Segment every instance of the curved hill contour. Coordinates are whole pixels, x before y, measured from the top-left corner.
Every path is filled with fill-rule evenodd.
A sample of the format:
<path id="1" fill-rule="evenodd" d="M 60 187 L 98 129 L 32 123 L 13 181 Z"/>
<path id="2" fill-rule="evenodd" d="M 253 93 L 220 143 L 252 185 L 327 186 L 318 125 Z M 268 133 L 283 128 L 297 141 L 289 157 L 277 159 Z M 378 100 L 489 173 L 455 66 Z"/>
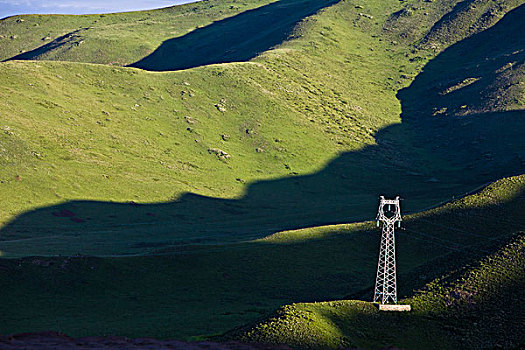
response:
<path id="1" fill-rule="evenodd" d="M 523 176 L 501 180 L 482 194 L 429 213 L 423 210 L 465 195 L 503 177 L 522 174 L 525 167 L 523 64 L 523 0 L 477 1 L 326 1 L 284 0 L 274 2 L 213 0 L 153 11 L 87 16 L 17 16 L 0 20 L 0 128 L 0 252 L 0 288 L 4 299 L 0 334 L 56 330 L 73 336 L 106 335 L 198 340 L 256 321 L 284 304 L 368 296 L 374 273 L 378 241 L 366 220 L 374 217 L 378 194 L 403 196 L 403 213 L 413 213 L 413 235 L 400 235 L 400 262 L 405 296 L 433 279 L 493 253 L 513 235 L 523 230 Z M 252 21 L 264 30 L 258 36 L 246 28 Z M 147 61 L 151 71 L 128 66 Z M 231 39 L 227 44 L 214 41 L 214 37 Z M 451 246 L 459 256 L 444 254 Z M 498 222 L 481 219 L 497 215 Z"/>

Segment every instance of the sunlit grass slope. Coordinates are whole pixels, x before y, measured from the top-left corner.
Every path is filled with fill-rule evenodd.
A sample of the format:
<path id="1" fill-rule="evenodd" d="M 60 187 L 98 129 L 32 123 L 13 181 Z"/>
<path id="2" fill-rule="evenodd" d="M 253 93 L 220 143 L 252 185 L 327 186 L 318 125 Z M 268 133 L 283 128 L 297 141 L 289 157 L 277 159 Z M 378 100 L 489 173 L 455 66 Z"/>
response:
<path id="1" fill-rule="evenodd" d="M 263 318 L 282 305 L 295 302 L 323 301 L 343 298 L 371 300 L 380 233 L 373 222 L 330 226 L 282 232 L 261 240 L 231 245 L 192 245 L 158 256 L 114 258 L 76 257 L 33 257 L 0 260 L 0 287 L 2 291 L 2 320 L 0 333 L 6 334 L 25 331 L 58 330 L 74 336 L 115 334 L 135 337 L 146 336 L 189 339 L 193 337 L 215 335 Z M 524 228 L 523 206 L 525 183 L 524 176 L 502 179 L 476 194 L 427 212 L 405 217 L 404 229 L 397 232 L 398 279 L 400 297 L 412 296 L 413 290 L 442 275 L 478 260 L 496 250 Z M 267 337 L 251 340 L 304 341 L 292 332 L 286 335 L 280 327 L 279 333 L 266 333 Z M 375 344 L 405 344 L 392 335 L 376 333 L 380 336 Z M 375 325 L 367 332 L 365 323 L 359 329 L 365 332 L 357 338 L 359 346 L 365 346 L 368 335 L 376 334 Z M 324 338 L 333 345 L 342 339 L 331 331 L 320 335 L 319 346 Z M 308 325 L 294 322 L 295 326 L 309 331 Z M 355 313 L 351 307 L 347 317 L 352 318 Z M 411 340 L 421 333 L 415 328 Z M 356 336 L 345 328 L 353 341 Z"/>
<path id="2" fill-rule="evenodd" d="M 397 120 L 399 106 L 393 94 L 384 87 L 370 87 L 374 92 L 376 104 L 363 95 L 353 99 L 338 92 L 357 88 L 357 81 L 338 86 L 342 76 L 325 82 L 326 71 L 315 68 L 328 64 L 337 71 L 339 63 L 337 57 L 330 61 L 315 57 L 305 57 L 302 52 L 276 51 L 260 64 L 233 64 L 200 68 L 190 71 L 156 74 L 133 69 L 81 64 L 44 62 L 7 62 L 2 64 L 2 117 L 4 122 L 3 181 L 14 192 L 2 213 L 4 219 L 27 208 L 69 199 L 82 199 L 154 201 L 171 199 L 184 190 L 206 195 L 233 197 L 243 194 L 245 183 L 258 179 L 306 173 L 318 170 L 341 150 L 356 149 L 368 143 L 373 143 L 372 133 L 382 125 Z M 370 58 L 356 64 L 356 69 L 365 74 L 376 59 Z M 364 107 L 368 117 L 364 121 L 357 120 Z M 299 64 L 312 67 L 300 73 L 296 70 Z M 281 64 L 283 59 L 294 61 L 291 68 Z M 325 113 L 336 114 L 340 120 L 335 121 Z M 356 40 L 356 33 L 348 37 L 348 41 Z M 340 111 L 331 111 L 331 106 L 339 106 Z M 223 157 L 217 150 L 225 151 L 227 155 Z M 308 80 L 303 74 L 312 75 Z"/>
<path id="3" fill-rule="evenodd" d="M 369 302 L 350 300 L 294 304 L 283 307 L 271 318 L 246 331 L 241 338 L 245 341 L 284 344 L 303 349 L 331 349 L 343 347 L 355 347 L 369 349 L 391 346 L 407 349 L 444 349 L 521 348 L 525 342 L 522 327 L 524 319 L 518 291 L 525 286 L 525 237 L 523 231 L 495 253 L 428 284 L 415 296 L 399 301 L 413 306 L 410 313 L 397 313 L 379 312 L 376 306 Z"/>
<path id="4" fill-rule="evenodd" d="M 161 44 L 164 40 L 183 35 L 200 27 L 208 25 L 215 21 L 241 13 L 247 10 L 265 5 L 271 1 L 252 0 L 244 1 L 224 1 L 210 0 L 156 10 L 96 15 L 34 15 L 14 16 L 0 21 L 0 61 L 18 56 L 27 59 L 36 59 L 100 63 L 120 66 L 132 63 L 149 54 Z"/>
<path id="5" fill-rule="evenodd" d="M 254 63 L 220 65 L 163 74 L 150 73 L 134 69 L 59 62 L 29 62 L 15 61 L 2 63 L 1 117 L 3 121 L 2 182 L 6 194 L 1 215 L 4 221 L 27 209 L 72 199 L 88 199 L 118 201 L 168 201 L 184 191 L 222 197 L 242 196 L 246 183 L 255 180 L 308 173 L 318 170 L 341 151 L 356 150 L 374 142 L 373 133 L 385 125 L 399 121 L 400 107 L 391 85 L 382 83 L 389 78 L 396 79 L 399 74 L 395 60 L 388 63 L 389 45 L 379 42 L 363 29 L 345 30 L 347 21 L 357 21 L 354 7 L 342 4 L 331 10 L 335 17 L 324 15 L 305 24 L 302 33 L 306 37 L 266 54 Z M 334 31 L 328 43 L 322 43 L 323 50 L 310 44 L 323 38 L 327 30 Z M 229 155 L 221 156 L 221 150 Z"/>
<path id="6" fill-rule="evenodd" d="M 187 229 L 186 225 L 205 222 L 226 224 L 232 221 L 231 212 L 241 212 L 237 233 L 247 228 L 261 235 L 268 231 L 368 218 L 379 193 L 399 193 L 410 198 L 406 210 L 418 210 L 502 176 L 517 173 L 522 169 L 520 138 L 502 149 L 499 163 L 476 163 L 474 168 L 464 169 L 449 159 L 455 152 L 435 152 L 443 138 L 458 137 L 467 129 L 448 128 L 441 140 L 428 136 L 423 142 L 415 136 L 424 134 L 409 122 L 399 125 L 401 112 L 407 122 L 422 114 L 429 119 L 427 107 L 418 107 L 412 79 L 439 50 L 412 51 L 414 43 L 400 43 L 407 34 L 406 18 L 398 19 L 391 14 L 415 5 L 418 11 L 449 11 L 439 3 L 401 4 L 396 1 L 373 1 L 361 6 L 343 1 L 301 21 L 292 31 L 289 40 L 247 62 L 205 66 L 182 71 L 157 73 L 128 68 L 80 63 L 40 61 L 9 61 L 1 63 L 0 118 L 3 126 L 1 157 L 2 219 L 4 223 L 31 209 L 65 202 L 64 206 L 24 217 L 4 234 L 4 239 L 40 237 L 43 224 L 48 238 L 57 234 L 53 227 L 73 226 L 83 231 L 109 224 L 155 224 L 155 220 L 180 224 L 187 236 L 203 228 L 209 233 L 214 227 Z M 108 202 L 164 202 L 177 199 L 185 192 L 220 198 L 239 198 L 243 200 L 215 204 L 204 200 L 178 213 L 179 207 L 158 214 L 145 207 L 139 216 L 111 207 L 90 208 L 78 218 L 60 217 L 63 210 L 77 211 L 66 206 L 70 200 L 94 200 Z M 476 158 L 491 150 L 493 138 L 510 138 L 520 130 L 522 117 L 492 118 L 506 127 L 506 133 L 492 127 L 469 132 L 480 136 L 469 147 L 453 144 Z M 25 254 L 67 254 L 78 252 L 97 254 L 89 240 L 81 247 L 67 243 L 69 250 L 33 250 Z M 120 236 L 113 249 L 99 251 L 100 255 L 141 252 L 128 246 L 145 241 L 127 242 L 129 236 Z M 487 111 L 519 110 L 519 99 Z M 502 82 L 522 80 L 519 63 Z M 150 13 L 158 16 L 193 8 L 188 6 Z M 405 86 L 404 100 L 409 106 L 401 105 L 395 94 Z M 433 32 L 432 20 L 421 27 L 423 33 Z M 385 26 L 400 20 L 394 33 Z M 261 223 L 273 227 L 256 232 Z M 63 20 L 71 21 L 85 17 L 66 16 Z M 500 57 L 508 48 L 491 53 Z M 175 237 L 167 231 L 162 240 Z M 491 74 L 492 65 L 480 74 Z M 259 181 L 282 178 L 272 183 Z M 472 19 L 484 15 L 475 11 Z M 456 84 L 447 80 L 443 87 Z M 140 14 L 115 14 L 119 17 Z M 28 19 L 15 25 L 27 25 Z M 519 40 L 509 47 L 519 46 Z"/>

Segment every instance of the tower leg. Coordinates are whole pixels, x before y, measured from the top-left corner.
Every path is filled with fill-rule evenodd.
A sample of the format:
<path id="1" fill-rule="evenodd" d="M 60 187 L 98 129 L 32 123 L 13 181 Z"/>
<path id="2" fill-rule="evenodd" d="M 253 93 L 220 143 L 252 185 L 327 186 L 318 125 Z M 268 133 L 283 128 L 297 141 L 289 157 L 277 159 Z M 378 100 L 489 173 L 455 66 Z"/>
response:
<path id="1" fill-rule="evenodd" d="M 386 240 L 386 236 L 387 232 L 385 230 L 383 226 L 380 248 L 376 278 L 374 297 L 373 302 L 382 302 L 383 296 L 384 284 L 385 278 L 385 274 Z"/>
<path id="2" fill-rule="evenodd" d="M 391 302 L 393 303 L 397 303 L 397 289 L 395 255 L 394 223 L 385 222 L 382 229 L 382 233 L 381 242 L 376 279 L 374 297 L 374 302 L 380 302 L 383 304 Z"/>

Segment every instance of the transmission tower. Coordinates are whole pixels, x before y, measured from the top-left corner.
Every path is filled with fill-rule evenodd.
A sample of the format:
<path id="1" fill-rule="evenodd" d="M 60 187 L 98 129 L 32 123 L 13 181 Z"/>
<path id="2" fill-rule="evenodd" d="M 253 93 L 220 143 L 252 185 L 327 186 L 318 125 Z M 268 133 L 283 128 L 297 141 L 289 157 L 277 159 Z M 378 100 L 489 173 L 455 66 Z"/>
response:
<path id="1" fill-rule="evenodd" d="M 381 195 L 378 212 L 376 219 L 378 228 L 382 221 L 382 233 L 376 280 L 375 286 L 374 301 L 383 304 L 392 303 L 397 304 L 396 270 L 394 228 L 397 221 L 399 228 L 402 220 L 399 201 L 399 197 L 392 199 L 386 199 Z"/>

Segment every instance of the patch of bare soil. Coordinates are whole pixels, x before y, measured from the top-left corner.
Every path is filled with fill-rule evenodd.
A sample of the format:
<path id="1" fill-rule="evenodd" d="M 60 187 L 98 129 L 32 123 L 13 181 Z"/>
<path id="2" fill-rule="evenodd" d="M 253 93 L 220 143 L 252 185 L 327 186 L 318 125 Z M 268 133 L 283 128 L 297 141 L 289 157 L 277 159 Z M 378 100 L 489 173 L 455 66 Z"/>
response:
<path id="1" fill-rule="evenodd" d="M 130 338 L 114 336 L 104 337 L 93 337 L 73 338 L 61 333 L 55 332 L 39 332 L 35 333 L 24 333 L 6 336 L 0 336 L 0 349 L 5 350 L 17 350 L 22 349 L 27 350 L 40 349 L 67 350 L 72 349 L 85 350 L 83 349 L 96 350 L 111 350 L 115 349 L 134 350 L 142 349 L 155 350 L 161 349 L 191 350 L 213 349 L 216 350 L 261 350 L 265 349 L 278 350 L 291 350 L 286 346 L 275 346 L 259 344 L 248 344 L 236 342 L 216 343 L 218 342 L 185 342 L 173 340 L 160 340 L 149 338 L 138 338 L 134 339 Z"/>

